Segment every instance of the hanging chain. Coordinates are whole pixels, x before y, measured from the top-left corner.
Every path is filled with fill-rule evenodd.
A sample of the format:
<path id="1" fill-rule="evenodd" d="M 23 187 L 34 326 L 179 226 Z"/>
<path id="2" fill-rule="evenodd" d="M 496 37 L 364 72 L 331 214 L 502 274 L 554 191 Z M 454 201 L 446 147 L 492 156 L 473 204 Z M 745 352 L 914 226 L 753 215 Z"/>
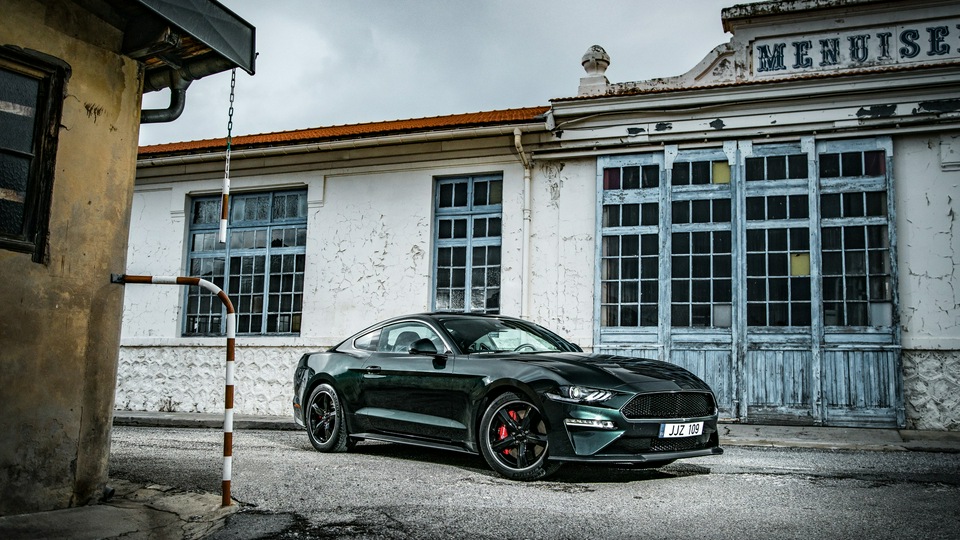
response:
<path id="1" fill-rule="evenodd" d="M 226 242 L 226 234 L 229 203 L 230 176 L 230 167 L 232 140 L 232 134 L 234 107 L 236 79 L 236 67 L 231 71 L 231 78 L 228 117 L 225 158 L 225 169 L 222 194 L 221 209 L 221 218 L 219 236 L 219 240 L 222 244 Z"/>

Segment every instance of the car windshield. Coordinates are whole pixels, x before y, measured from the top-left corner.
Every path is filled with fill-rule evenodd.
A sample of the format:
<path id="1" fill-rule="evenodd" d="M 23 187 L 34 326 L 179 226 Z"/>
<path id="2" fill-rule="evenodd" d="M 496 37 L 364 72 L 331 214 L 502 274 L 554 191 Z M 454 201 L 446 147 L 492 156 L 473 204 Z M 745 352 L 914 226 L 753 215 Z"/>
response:
<path id="1" fill-rule="evenodd" d="M 572 352 L 580 349 L 549 331 L 536 325 L 522 321 L 508 319 L 452 317 L 439 319 L 441 324 L 454 340 L 462 352 L 467 353 L 535 352 L 561 351 Z"/>

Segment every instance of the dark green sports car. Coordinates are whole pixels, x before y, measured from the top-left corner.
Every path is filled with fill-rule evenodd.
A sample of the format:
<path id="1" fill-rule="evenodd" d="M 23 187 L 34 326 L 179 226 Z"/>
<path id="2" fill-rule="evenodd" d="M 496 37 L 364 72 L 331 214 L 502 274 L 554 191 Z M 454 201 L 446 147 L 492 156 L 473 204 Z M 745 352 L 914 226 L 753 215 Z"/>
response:
<path id="1" fill-rule="evenodd" d="M 659 467 L 680 458 L 720 454 L 715 396 L 707 384 L 685 369 L 659 361 L 587 353 L 552 332 L 522 319 L 489 315 L 434 313 L 398 317 L 367 328 L 327 351 L 303 355 L 294 373 L 294 417 L 316 449 L 325 452 L 344 451 L 362 440 L 376 440 L 479 453 L 496 472 L 513 480 L 534 480 L 550 474 L 566 461 Z"/>

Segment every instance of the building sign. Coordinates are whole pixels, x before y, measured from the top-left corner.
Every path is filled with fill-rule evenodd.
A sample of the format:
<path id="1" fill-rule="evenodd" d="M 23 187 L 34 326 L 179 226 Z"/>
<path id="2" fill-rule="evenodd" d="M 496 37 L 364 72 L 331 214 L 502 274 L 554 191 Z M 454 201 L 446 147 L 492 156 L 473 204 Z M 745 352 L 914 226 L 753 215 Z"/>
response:
<path id="1" fill-rule="evenodd" d="M 940 21 L 872 28 L 868 28 L 764 39 L 754 41 L 752 47 L 753 74 L 757 77 L 779 76 L 878 67 L 960 60 L 960 18 Z"/>

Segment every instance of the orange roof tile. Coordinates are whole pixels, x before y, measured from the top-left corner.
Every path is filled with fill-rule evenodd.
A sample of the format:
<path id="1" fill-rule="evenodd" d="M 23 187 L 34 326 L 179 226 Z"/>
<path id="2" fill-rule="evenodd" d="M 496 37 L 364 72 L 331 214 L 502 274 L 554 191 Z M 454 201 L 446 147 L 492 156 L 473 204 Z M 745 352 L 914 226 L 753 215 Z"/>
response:
<path id="1" fill-rule="evenodd" d="M 232 137 L 231 149 L 265 147 L 381 136 L 444 129 L 454 129 L 522 123 L 532 123 L 538 121 L 538 117 L 546 113 L 550 107 L 542 106 L 411 119 L 344 125 Z M 140 157 L 180 154 L 201 153 L 207 151 L 217 151 L 226 148 L 226 138 L 179 142 L 143 146 L 139 147 L 138 153 Z"/>

